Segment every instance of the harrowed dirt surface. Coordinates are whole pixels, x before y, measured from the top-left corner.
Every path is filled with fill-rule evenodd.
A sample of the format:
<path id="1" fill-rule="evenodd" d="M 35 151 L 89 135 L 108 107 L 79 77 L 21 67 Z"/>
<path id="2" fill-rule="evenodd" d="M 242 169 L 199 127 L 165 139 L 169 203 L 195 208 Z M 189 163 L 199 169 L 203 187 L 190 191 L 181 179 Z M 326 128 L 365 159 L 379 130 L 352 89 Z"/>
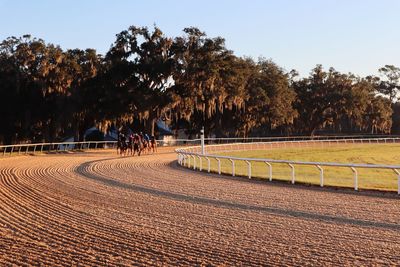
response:
<path id="1" fill-rule="evenodd" d="M 249 180 L 196 172 L 178 166 L 172 149 L 161 149 L 157 154 L 138 157 L 121 157 L 110 151 L 11 157 L 0 158 L 0 265 L 62 265 L 107 266 L 136 265 L 182 265 L 186 266 L 207 265 L 245 266 L 276 265 L 317 265 L 321 266 L 400 265 L 400 198 L 394 194 L 362 193 Z"/>

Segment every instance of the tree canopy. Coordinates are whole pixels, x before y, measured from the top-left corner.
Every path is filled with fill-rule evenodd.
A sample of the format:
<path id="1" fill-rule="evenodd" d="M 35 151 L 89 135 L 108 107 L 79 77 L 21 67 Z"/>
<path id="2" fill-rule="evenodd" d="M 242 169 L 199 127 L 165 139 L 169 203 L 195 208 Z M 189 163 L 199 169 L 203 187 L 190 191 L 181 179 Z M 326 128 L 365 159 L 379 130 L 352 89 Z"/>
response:
<path id="1" fill-rule="evenodd" d="M 318 64 L 307 77 L 299 77 L 294 70 L 288 72 L 269 59 L 261 58 L 257 60 L 237 56 L 225 46 L 225 40 L 221 37 L 209 37 L 196 27 L 184 28 L 182 36 L 168 37 L 157 27 L 151 28 L 132 26 L 116 35 L 114 43 L 105 55 L 98 54 L 95 49 L 82 49 L 64 50 L 58 46 L 30 36 L 10 37 L 0 43 L 0 96 L 3 101 L 0 107 L 0 143 L 32 142 L 61 140 L 68 136 L 74 136 L 76 140 L 82 140 L 84 131 L 93 125 L 104 131 L 113 126 L 126 126 L 153 134 L 157 131 L 156 120 L 165 119 L 175 130 L 184 128 L 189 135 L 197 133 L 204 125 L 207 135 L 230 136 L 308 134 L 325 133 L 391 133 L 398 130 L 399 110 L 397 103 L 400 87 L 400 69 L 392 65 L 386 65 L 379 69 L 380 76 L 358 77 L 350 73 L 344 74 L 332 68 L 326 70 Z"/>

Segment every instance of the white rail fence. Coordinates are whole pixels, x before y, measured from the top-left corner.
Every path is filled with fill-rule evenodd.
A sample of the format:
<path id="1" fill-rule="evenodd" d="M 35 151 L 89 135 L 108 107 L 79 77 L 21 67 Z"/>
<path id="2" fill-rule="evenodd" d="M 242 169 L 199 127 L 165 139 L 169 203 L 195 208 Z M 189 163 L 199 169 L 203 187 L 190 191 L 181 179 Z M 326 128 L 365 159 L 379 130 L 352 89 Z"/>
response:
<path id="1" fill-rule="evenodd" d="M 277 148 L 306 147 L 332 147 L 345 144 L 349 145 L 366 144 L 383 144 L 400 143 L 400 138 L 366 138 L 362 139 L 311 140 L 305 141 L 281 141 L 246 143 L 238 143 L 214 145 L 209 145 L 205 147 L 205 153 L 201 154 L 201 146 L 195 146 L 176 149 L 179 164 L 187 167 L 191 167 L 195 170 L 203 171 L 203 161 L 207 161 L 207 171 L 211 173 L 211 158 L 217 162 L 217 173 L 221 175 L 221 159 L 229 161 L 231 165 L 231 175 L 235 177 L 235 162 L 241 161 L 247 163 L 247 174 L 248 178 L 252 179 L 252 163 L 261 162 L 265 164 L 266 168 L 266 173 L 271 182 L 273 178 L 273 168 L 272 163 L 286 164 L 290 168 L 291 172 L 290 180 L 293 185 L 296 180 L 296 166 L 314 166 L 319 172 L 320 182 L 320 186 L 324 187 L 324 167 L 329 167 L 346 168 L 350 169 L 353 173 L 354 190 L 359 190 L 359 182 L 358 169 L 373 169 L 392 170 L 397 176 L 397 191 L 400 196 L 400 165 L 387 165 L 365 164 L 344 163 L 322 162 L 315 162 L 253 158 L 246 158 L 218 155 L 213 153 L 237 151 L 256 150 L 261 150 Z"/>
<path id="2" fill-rule="evenodd" d="M 42 143 L 25 144 L 5 145 L 0 145 L 0 156 L 10 155 L 14 153 L 21 154 L 26 154 L 30 153 L 32 154 L 40 152 L 55 152 L 92 149 L 109 148 L 116 148 L 117 142 L 115 141 L 86 141 L 82 142 L 64 142 Z M 241 143 L 273 142 L 311 140 L 324 140 L 328 139 L 341 140 L 350 138 L 357 139 L 365 137 L 365 135 L 360 135 L 356 136 L 316 136 L 312 137 L 308 136 L 273 137 L 260 137 L 238 138 L 205 138 L 206 144 L 226 144 L 242 142 Z M 202 139 L 174 139 L 170 140 L 156 140 L 158 146 L 177 146 L 200 145 Z M 369 136 L 377 138 L 382 137 L 381 135 Z"/>

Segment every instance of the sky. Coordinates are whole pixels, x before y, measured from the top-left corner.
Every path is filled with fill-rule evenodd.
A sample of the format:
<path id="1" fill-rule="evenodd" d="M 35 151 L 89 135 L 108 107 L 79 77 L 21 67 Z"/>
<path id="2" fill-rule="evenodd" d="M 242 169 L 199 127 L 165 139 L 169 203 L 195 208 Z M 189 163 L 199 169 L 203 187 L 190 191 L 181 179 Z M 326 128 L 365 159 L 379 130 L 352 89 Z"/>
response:
<path id="1" fill-rule="evenodd" d="M 330 67 L 345 73 L 350 72 L 360 76 L 377 75 L 379 68 L 387 64 L 400 67 L 400 36 L 399 32 L 400 22 L 400 0 L 116 0 L 112 1 L 98 0 L 0 0 L 0 41 L 10 36 L 21 36 L 28 33 L 47 42 L 59 45 L 64 49 L 77 48 L 95 48 L 100 54 L 105 54 L 115 39 L 116 34 L 126 29 L 131 25 L 152 27 L 156 25 L 168 36 L 173 37 L 183 35 L 182 30 L 187 27 L 194 26 L 205 32 L 210 37 L 222 36 L 226 41 L 226 47 L 231 50 L 238 56 L 247 56 L 256 59 L 262 56 L 273 61 L 288 71 L 295 69 L 303 76 L 307 76 L 317 64 L 322 64 L 326 70 Z"/>

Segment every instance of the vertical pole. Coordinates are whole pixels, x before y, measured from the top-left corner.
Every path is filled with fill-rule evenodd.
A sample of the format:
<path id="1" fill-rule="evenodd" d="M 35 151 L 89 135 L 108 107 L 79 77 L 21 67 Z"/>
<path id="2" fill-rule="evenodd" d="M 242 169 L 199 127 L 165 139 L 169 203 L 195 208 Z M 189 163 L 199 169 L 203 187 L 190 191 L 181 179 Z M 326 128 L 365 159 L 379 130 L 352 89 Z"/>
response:
<path id="1" fill-rule="evenodd" d="M 235 176 L 235 165 L 234 160 L 230 159 L 229 159 L 231 161 L 232 167 L 232 176 Z"/>
<path id="2" fill-rule="evenodd" d="M 291 169 L 292 177 L 291 183 L 294 184 L 295 182 L 295 169 L 294 164 L 293 166 L 290 162 L 288 165 L 289 165 Z"/>
<path id="3" fill-rule="evenodd" d="M 33 154 L 35 154 L 37 146 L 35 145 L 34 147 Z"/>
<path id="4" fill-rule="evenodd" d="M 204 125 L 201 130 L 201 154 L 204 155 L 205 155 L 205 148 L 204 133 Z"/>
<path id="5" fill-rule="evenodd" d="M 400 173 L 397 169 L 393 169 L 393 171 L 397 174 L 398 178 L 398 195 L 400 195 Z"/>
<path id="6" fill-rule="evenodd" d="M 218 163 L 218 174 L 221 174 L 221 164 L 220 159 L 216 158 L 216 159 Z"/>
<path id="7" fill-rule="evenodd" d="M 269 181 L 272 181 L 272 165 L 268 162 L 264 162 L 267 164 L 269 171 Z"/>
<path id="8" fill-rule="evenodd" d="M 199 161 L 199 171 L 202 171 L 202 159 L 199 155 L 198 157 Z"/>
<path id="9" fill-rule="evenodd" d="M 247 160 L 245 162 L 247 163 L 248 167 L 248 177 L 250 180 L 252 176 L 251 171 L 251 162 Z"/>
<path id="10" fill-rule="evenodd" d="M 358 174 L 357 170 L 353 167 L 350 167 L 354 174 L 354 188 L 357 192 L 358 188 Z"/>
<path id="11" fill-rule="evenodd" d="M 194 155 L 192 155 L 193 159 L 193 168 L 195 171 L 196 167 L 196 159 Z"/>
<path id="12" fill-rule="evenodd" d="M 210 160 L 207 156 L 206 158 L 208 162 L 208 172 L 210 172 L 210 166 L 211 168 L 210 161 Z"/>
<path id="13" fill-rule="evenodd" d="M 318 165 L 315 166 L 319 169 L 320 173 L 320 186 L 323 187 L 324 183 L 324 171 L 322 167 Z"/>

